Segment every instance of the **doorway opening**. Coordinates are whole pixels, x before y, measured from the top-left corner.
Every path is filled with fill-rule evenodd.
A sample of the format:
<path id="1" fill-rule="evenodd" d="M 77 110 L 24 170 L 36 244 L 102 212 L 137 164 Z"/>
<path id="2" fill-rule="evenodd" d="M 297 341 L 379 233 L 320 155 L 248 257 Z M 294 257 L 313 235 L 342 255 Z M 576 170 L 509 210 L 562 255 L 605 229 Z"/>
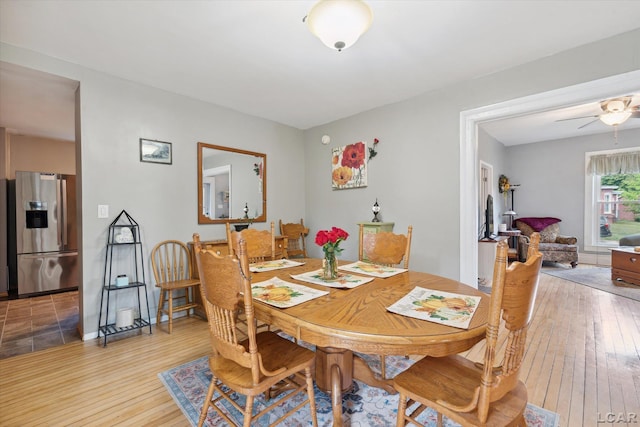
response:
<path id="1" fill-rule="evenodd" d="M 6 62 L 0 61 L 0 85 L 4 90 L 0 92 L 0 103 L 4 112 L 2 119 L 0 149 L 7 154 L 7 161 L 0 166 L 0 181 L 9 190 L 9 180 L 15 180 L 16 171 L 42 171 L 48 176 L 60 175 L 75 176 L 77 185 L 70 189 L 67 184 L 68 195 L 75 195 L 75 210 L 68 205 L 60 210 L 64 219 L 55 223 L 75 224 L 74 232 L 61 234 L 63 240 L 73 240 L 78 255 L 76 265 L 78 273 L 72 281 L 64 279 L 71 275 L 59 274 L 66 286 L 39 288 L 25 293 L 18 298 L 9 300 L 11 296 L 18 297 L 15 280 L 4 283 L 0 279 L 0 296 L 5 300 L 0 302 L 3 314 L 9 316 L 15 310 L 33 317 L 23 322 L 20 332 L 13 335 L 17 342 L 9 343 L 9 334 L 3 333 L 0 351 L 8 345 L 20 345 L 29 340 L 34 350 L 50 347 L 53 342 L 65 343 L 73 336 L 80 340 L 82 335 L 82 254 L 81 165 L 80 82 L 64 77 Z M 33 336 L 45 333 L 51 333 L 48 342 L 41 338 L 36 345 Z M 0 251 L 0 265 L 9 265 L 8 254 Z M 71 332 L 60 342 L 61 337 L 53 338 L 55 332 L 61 334 L 63 330 Z M 9 211 L 3 207 L 0 217 L 7 218 Z M 3 332 L 7 332 L 6 321 Z M 64 292 L 60 292 L 65 289 L 74 289 Z"/>
<path id="2" fill-rule="evenodd" d="M 460 258 L 469 262 L 460 262 L 460 281 L 471 286 L 477 286 L 478 270 L 478 243 L 477 239 L 478 221 L 477 209 L 479 194 L 477 181 L 479 176 L 478 141 L 477 131 L 479 124 L 487 121 L 522 115 L 574 105 L 592 102 L 637 90 L 640 74 L 640 70 L 551 91 L 541 93 L 496 104 L 460 112 Z"/>

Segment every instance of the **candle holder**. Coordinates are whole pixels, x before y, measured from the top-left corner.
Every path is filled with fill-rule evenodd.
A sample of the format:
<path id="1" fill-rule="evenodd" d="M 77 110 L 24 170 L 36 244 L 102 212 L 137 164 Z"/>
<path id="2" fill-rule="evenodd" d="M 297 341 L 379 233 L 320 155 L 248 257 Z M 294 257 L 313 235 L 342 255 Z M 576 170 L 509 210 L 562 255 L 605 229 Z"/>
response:
<path id="1" fill-rule="evenodd" d="M 372 220 L 372 222 L 380 222 L 380 219 L 378 219 L 378 215 L 380 211 L 380 207 L 378 203 L 377 198 L 372 208 L 372 211 L 374 215 L 374 217 Z"/>

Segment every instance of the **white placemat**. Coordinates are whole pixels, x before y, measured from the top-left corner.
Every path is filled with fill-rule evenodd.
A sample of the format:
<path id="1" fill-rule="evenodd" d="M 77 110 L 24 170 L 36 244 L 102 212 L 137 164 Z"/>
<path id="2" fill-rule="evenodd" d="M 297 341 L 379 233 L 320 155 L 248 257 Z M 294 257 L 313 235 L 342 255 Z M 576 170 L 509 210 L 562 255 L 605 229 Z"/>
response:
<path id="1" fill-rule="evenodd" d="M 263 272 L 293 267 L 302 265 L 305 263 L 290 260 L 288 259 L 280 259 L 278 260 L 264 261 L 256 263 L 250 264 L 250 271 L 260 273 L 258 272 Z"/>
<path id="2" fill-rule="evenodd" d="M 482 297 L 457 294 L 423 288 L 419 287 L 415 287 L 411 292 L 389 307 L 387 307 L 387 311 L 403 315 L 446 325 L 464 329 L 468 329 L 471 320 Z"/>
<path id="3" fill-rule="evenodd" d="M 374 280 L 374 277 L 363 277 L 339 272 L 338 278 L 334 280 L 324 280 L 322 277 L 322 269 L 317 270 L 297 275 L 291 275 L 291 277 L 297 280 L 324 286 L 338 288 L 353 288 Z"/>
<path id="4" fill-rule="evenodd" d="M 353 263 L 337 267 L 341 270 L 347 271 L 355 273 L 360 273 L 376 277 L 385 278 L 393 276 L 407 271 L 407 269 L 385 266 L 377 264 L 359 261 Z"/>
<path id="5" fill-rule="evenodd" d="M 261 301 L 279 308 L 288 308 L 330 293 L 327 291 L 323 291 L 282 280 L 277 277 L 274 277 L 268 280 L 252 284 L 252 295 L 254 299 Z"/>

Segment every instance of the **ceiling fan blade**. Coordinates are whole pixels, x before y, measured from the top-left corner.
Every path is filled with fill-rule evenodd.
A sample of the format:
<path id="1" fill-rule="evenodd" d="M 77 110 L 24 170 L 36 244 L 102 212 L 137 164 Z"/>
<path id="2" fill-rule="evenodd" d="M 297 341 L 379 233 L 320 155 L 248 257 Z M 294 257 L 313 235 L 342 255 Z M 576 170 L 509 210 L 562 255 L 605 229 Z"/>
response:
<path id="1" fill-rule="evenodd" d="M 640 110 L 638 111 L 636 111 L 631 114 L 630 118 L 640 118 Z"/>
<path id="2" fill-rule="evenodd" d="M 589 122 L 577 128 L 577 129 L 581 129 L 593 123 L 598 121 L 600 119 L 596 119 L 594 120 Z M 594 116 L 597 117 L 599 116 Z"/>
<path id="3" fill-rule="evenodd" d="M 556 122 L 572 120 L 578 119 L 591 118 L 597 118 L 600 116 L 598 115 L 592 115 L 588 116 L 585 116 L 577 117 L 562 119 L 555 120 Z"/>

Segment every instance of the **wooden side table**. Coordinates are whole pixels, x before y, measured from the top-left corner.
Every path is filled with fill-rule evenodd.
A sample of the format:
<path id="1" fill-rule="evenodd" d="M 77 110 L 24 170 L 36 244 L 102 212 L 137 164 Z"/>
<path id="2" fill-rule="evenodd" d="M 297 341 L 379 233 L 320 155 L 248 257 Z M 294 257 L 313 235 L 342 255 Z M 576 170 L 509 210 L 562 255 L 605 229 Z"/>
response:
<path id="1" fill-rule="evenodd" d="M 640 285 L 640 252 L 635 252 L 634 247 L 621 247 L 612 249 L 612 256 L 611 260 L 612 268 L 612 281 L 620 280 L 637 285 Z"/>

